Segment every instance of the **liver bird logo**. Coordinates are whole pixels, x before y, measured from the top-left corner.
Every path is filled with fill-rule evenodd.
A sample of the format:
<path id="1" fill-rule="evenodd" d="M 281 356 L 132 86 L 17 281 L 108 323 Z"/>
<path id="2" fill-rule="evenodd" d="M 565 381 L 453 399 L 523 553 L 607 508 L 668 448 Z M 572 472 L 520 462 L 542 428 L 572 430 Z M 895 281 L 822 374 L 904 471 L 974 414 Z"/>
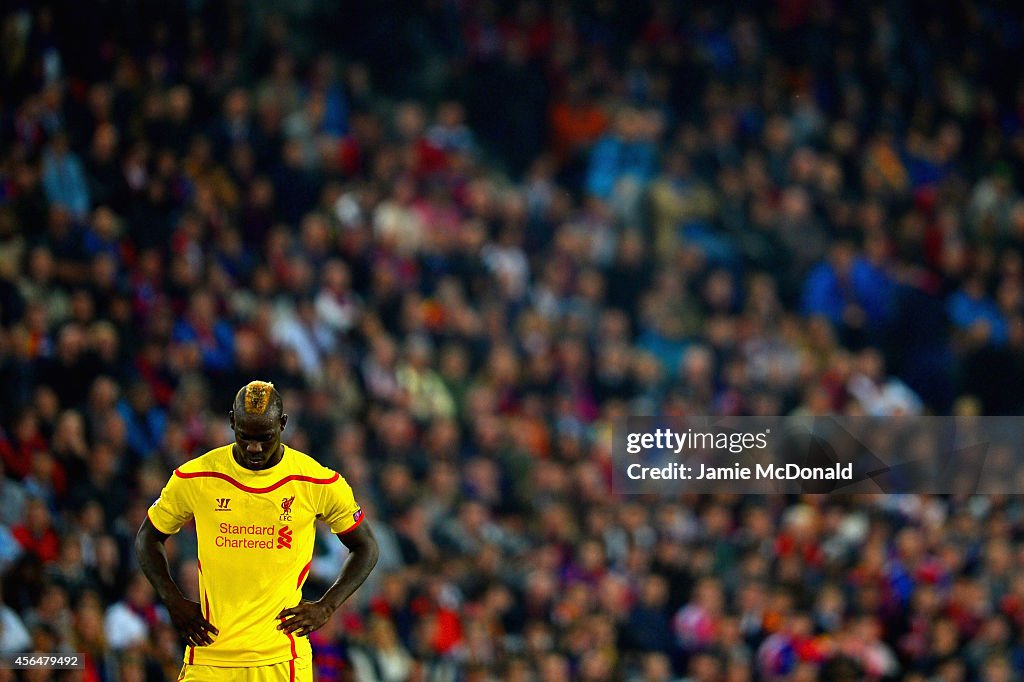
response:
<path id="1" fill-rule="evenodd" d="M 295 499 L 294 494 L 293 496 L 284 498 L 281 503 L 282 513 L 280 519 L 284 521 L 291 520 L 291 509 Z"/>

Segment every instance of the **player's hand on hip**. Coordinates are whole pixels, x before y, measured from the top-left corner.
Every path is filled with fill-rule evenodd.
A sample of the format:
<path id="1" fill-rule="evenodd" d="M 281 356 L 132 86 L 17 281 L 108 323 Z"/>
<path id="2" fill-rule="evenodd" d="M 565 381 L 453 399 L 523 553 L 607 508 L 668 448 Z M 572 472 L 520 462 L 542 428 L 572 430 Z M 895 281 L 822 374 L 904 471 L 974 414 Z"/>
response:
<path id="1" fill-rule="evenodd" d="M 175 627 L 188 646 L 205 646 L 213 643 L 212 635 L 218 635 L 220 631 L 204 617 L 199 603 L 183 598 L 167 604 L 168 611 Z"/>
<path id="2" fill-rule="evenodd" d="M 277 616 L 282 621 L 277 628 L 289 634 L 297 634 L 301 636 L 307 636 L 324 625 L 333 613 L 332 609 L 320 602 L 302 601 L 295 607 L 284 609 Z"/>

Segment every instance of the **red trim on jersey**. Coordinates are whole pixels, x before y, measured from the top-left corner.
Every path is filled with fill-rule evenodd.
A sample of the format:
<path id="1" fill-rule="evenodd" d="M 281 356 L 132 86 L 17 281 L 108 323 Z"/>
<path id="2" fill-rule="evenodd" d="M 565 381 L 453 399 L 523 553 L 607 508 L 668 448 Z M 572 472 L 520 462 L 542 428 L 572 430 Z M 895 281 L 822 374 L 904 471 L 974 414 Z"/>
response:
<path id="1" fill-rule="evenodd" d="M 295 682 L 295 658 L 289 661 L 290 671 L 290 682 Z"/>
<path id="2" fill-rule="evenodd" d="M 198 558 L 197 560 L 197 567 L 199 572 L 202 572 L 201 562 Z"/>
<path id="3" fill-rule="evenodd" d="M 365 513 L 360 513 L 359 519 L 349 528 L 336 534 L 338 535 L 344 535 L 349 533 L 356 529 L 363 521 L 365 518 Z"/>
<path id="4" fill-rule="evenodd" d="M 259 494 L 271 492 L 291 481 L 298 481 L 319 484 L 332 484 L 340 478 L 338 472 L 329 478 L 318 478 L 302 475 L 290 475 L 283 478 L 271 485 L 263 488 L 256 488 L 245 485 L 225 473 L 212 471 L 205 471 L 186 473 L 176 469 L 173 473 L 180 478 L 186 479 L 200 477 L 209 477 L 221 479 L 233 485 L 244 492 Z"/>
<path id="5" fill-rule="evenodd" d="M 194 664 L 194 654 L 195 648 L 191 646 L 189 648 L 189 663 L 190 665 Z"/>
<path id="6" fill-rule="evenodd" d="M 307 575 L 311 567 L 311 559 L 305 566 L 300 573 L 298 578 L 296 587 L 298 588 L 302 586 L 303 582 Z"/>
<path id="7" fill-rule="evenodd" d="M 290 641 L 292 660 L 297 659 L 296 645 L 294 637 L 290 631 L 285 633 Z M 284 623 L 286 619 L 282 617 L 280 622 Z"/>
<path id="8" fill-rule="evenodd" d="M 204 616 L 209 622 L 210 614 L 210 609 L 209 605 L 208 594 L 204 590 L 204 599 L 205 609 Z"/>

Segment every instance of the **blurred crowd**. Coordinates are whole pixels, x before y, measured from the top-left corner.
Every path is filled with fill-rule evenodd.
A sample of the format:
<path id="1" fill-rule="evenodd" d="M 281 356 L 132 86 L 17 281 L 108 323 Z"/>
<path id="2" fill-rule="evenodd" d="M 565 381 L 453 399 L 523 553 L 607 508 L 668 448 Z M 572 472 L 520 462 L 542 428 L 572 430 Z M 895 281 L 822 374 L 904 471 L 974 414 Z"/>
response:
<path id="1" fill-rule="evenodd" d="M 5 2 L 0 23 L 0 652 L 82 652 L 88 664 L 66 680 L 176 680 L 183 648 L 129 550 L 135 531 L 175 465 L 232 439 L 226 416 L 236 389 L 254 377 L 274 381 L 291 416 L 285 441 L 339 470 L 351 483 L 381 542 L 382 560 L 369 582 L 312 640 L 319 680 L 841 681 L 846 680 L 1007 681 L 1024 677 L 1024 505 L 1017 496 L 618 497 L 609 493 L 611 420 L 628 415 L 1016 414 L 1024 404 L 1024 165 L 1024 16 L 1013 2 L 646 1 L 438 0 L 369 2 Z M 306 588 L 314 598 L 338 573 L 345 549 L 325 531 Z M 190 594 L 198 594 L 194 530 L 170 541 L 172 572 Z"/>

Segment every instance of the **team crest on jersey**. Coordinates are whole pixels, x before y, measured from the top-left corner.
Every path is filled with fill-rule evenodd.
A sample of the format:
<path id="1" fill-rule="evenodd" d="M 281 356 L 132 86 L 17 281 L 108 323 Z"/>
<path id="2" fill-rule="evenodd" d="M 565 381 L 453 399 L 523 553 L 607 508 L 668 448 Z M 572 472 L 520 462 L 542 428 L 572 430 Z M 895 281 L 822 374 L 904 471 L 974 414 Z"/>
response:
<path id="1" fill-rule="evenodd" d="M 281 503 L 282 513 L 280 517 L 281 521 L 291 521 L 291 509 L 295 499 L 294 495 L 290 497 L 284 498 Z"/>

